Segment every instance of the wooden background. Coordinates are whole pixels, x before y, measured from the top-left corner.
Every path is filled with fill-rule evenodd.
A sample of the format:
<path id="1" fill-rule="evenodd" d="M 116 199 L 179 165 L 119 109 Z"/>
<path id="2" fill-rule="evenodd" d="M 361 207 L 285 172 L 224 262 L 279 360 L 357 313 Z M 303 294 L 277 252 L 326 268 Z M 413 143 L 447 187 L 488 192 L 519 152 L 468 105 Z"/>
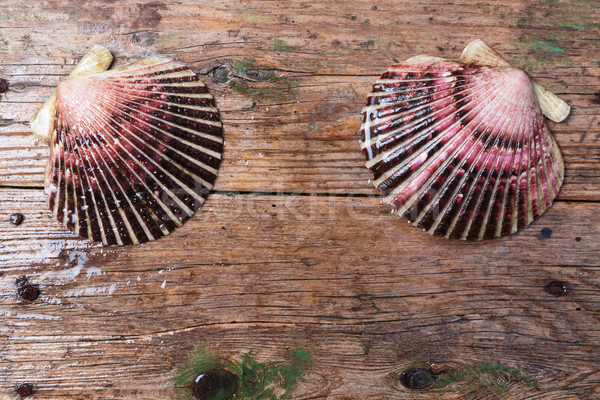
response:
<path id="1" fill-rule="evenodd" d="M 600 391 L 600 5 L 598 1 L 539 0 L 535 1 L 231 1 L 156 0 L 152 1 L 32 1 L 0 0 L 0 74 L 11 86 L 0 98 L 0 399 L 17 399 L 16 386 L 27 381 L 35 386 L 35 399 L 177 399 L 173 377 L 199 345 L 230 354 L 252 353 L 261 362 L 289 360 L 296 345 L 311 350 L 313 368 L 300 378 L 291 397 L 301 399 L 599 399 Z M 549 123 L 563 152 L 567 177 L 559 198 L 544 216 L 517 235 L 481 244 L 432 238 L 393 215 L 370 184 L 357 136 L 364 99 L 378 75 L 393 63 L 421 53 L 457 59 L 465 45 L 478 37 L 573 105 L 570 117 L 562 124 Z M 27 121 L 91 45 L 107 45 L 119 66 L 153 54 L 179 59 L 199 72 L 216 97 L 225 124 L 226 152 L 215 190 L 200 212 L 171 236 L 139 247 L 103 248 L 77 238 L 50 219 L 42 186 L 48 148 L 33 139 Z M 407 368 L 435 363 L 434 371 L 472 371 L 483 376 L 459 379 L 441 389 L 410 390 L 394 379 Z M 22 275 L 40 288 L 41 296 L 31 303 L 16 298 L 16 279 Z M 537 385 L 526 385 L 518 376 L 495 376 L 483 366 L 490 364 L 519 369 L 521 375 L 537 379 Z M 552 279 L 566 282 L 568 295 L 556 298 L 543 289 Z M 14 211 L 25 214 L 23 225 L 13 226 L 9 220 Z"/>

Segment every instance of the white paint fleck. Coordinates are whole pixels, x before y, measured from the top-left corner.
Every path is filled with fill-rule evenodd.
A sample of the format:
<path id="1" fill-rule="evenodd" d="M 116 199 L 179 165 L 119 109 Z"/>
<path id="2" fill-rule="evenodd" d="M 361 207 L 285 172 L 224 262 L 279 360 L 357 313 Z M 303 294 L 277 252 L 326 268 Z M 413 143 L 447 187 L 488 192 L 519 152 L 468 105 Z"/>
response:
<path id="1" fill-rule="evenodd" d="M 20 319 L 31 319 L 54 320 L 59 320 L 63 318 L 56 316 L 36 313 L 29 313 L 31 314 L 23 313 L 24 314 L 17 313 L 7 310 L 0 310 L 0 315 L 2 315 L 8 317 L 14 317 Z"/>
<path id="2" fill-rule="evenodd" d="M 50 271 L 45 273 L 40 276 L 40 279 L 63 280 L 71 280 L 76 278 L 81 272 L 85 264 L 89 260 L 85 252 L 71 251 L 69 254 L 69 264 L 74 266 L 70 268 L 58 271 Z"/>
<path id="3" fill-rule="evenodd" d="M 53 320 L 61 320 L 62 318 L 58 316 L 49 315 L 41 314 L 17 314 L 17 318 L 24 319 L 32 319 Z"/>
<path id="4" fill-rule="evenodd" d="M 164 280 L 162 284 L 161 283 L 161 287 L 163 290 L 166 286 L 167 280 Z"/>
<path id="5" fill-rule="evenodd" d="M 86 274 L 86 278 L 90 278 L 94 275 L 100 275 L 104 274 L 104 271 L 97 267 L 88 267 L 87 270 Z"/>

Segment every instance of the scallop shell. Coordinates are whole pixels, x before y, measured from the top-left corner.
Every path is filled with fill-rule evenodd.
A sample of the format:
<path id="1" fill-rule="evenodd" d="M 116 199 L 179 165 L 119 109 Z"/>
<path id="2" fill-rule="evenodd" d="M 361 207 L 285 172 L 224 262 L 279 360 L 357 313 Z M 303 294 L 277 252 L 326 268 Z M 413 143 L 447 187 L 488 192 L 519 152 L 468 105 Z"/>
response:
<path id="1" fill-rule="evenodd" d="M 366 165 L 374 174 L 373 184 L 382 191 L 385 202 L 415 225 L 432 234 L 452 238 L 481 240 L 511 234 L 524 227 L 546 211 L 558 193 L 563 181 L 564 167 L 561 153 L 544 120 L 540 104 L 557 120 L 565 119 L 569 109 L 567 104 L 538 84 L 533 83 L 524 71 L 514 68 L 480 40 L 466 47 L 460 62 L 425 56 L 417 56 L 389 68 L 374 85 L 363 110 L 362 147 L 367 159 Z"/>
<path id="2" fill-rule="evenodd" d="M 46 187 L 53 216 L 76 234 L 107 245 L 137 244 L 158 239 L 181 226 L 205 201 L 215 182 L 223 150 L 222 124 L 213 97 L 197 75 L 186 66 L 173 60 L 151 57 L 118 69 L 100 72 L 108 67 L 105 52 L 98 63 L 83 60 L 70 77 L 59 85 L 54 99 L 50 99 L 31 122 L 36 135 L 43 138 L 49 131 L 50 157 L 46 173 Z"/>

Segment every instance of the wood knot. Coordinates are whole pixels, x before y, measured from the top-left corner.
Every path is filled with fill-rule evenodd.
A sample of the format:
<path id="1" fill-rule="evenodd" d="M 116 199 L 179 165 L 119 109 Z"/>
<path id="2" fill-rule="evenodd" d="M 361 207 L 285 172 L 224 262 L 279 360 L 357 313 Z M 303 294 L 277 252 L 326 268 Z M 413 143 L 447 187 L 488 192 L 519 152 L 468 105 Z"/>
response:
<path id="1" fill-rule="evenodd" d="M 213 71 L 213 78 L 216 82 L 220 83 L 224 83 L 228 81 L 229 79 L 229 69 L 225 66 L 220 66 Z"/>

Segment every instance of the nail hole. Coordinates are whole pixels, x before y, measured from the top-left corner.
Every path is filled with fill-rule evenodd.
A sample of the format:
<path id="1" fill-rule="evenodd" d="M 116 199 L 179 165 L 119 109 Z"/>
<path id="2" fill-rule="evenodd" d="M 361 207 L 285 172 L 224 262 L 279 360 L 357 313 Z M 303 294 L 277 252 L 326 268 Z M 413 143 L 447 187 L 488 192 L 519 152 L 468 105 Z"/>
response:
<path id="1" fill-rule="evenodd" d="M 200 400 L 226 400 L 234 398 L 238 389 L 239 384 L 237 376 L 228 370 L 221 368 L 217 368 L 198 375 L 194 380 L 193 387 L 193 392 L 196 398 Z"/>
<path id="2" fill-rule="evenodd" d="M 435 383 L 435 379 L 431 372 L 427 370 L 418 368 L 413 368 L 403 372 L 400 377 L 400 381 L 405 388 L 414 389 L 424 389 L 429 387 Z"/>
<path id="3" fill-rule="evenodd" d="M 32 385 L 28 383 L 24 383 L 19 385 L 16 390 L 18 395 L 22 397 L 26 397 L 32 394 L 34 390 Z"/>
<path id="4" fill-rule="evenodd" d="M 561 281 L 554 280 L 550 282 L 544 287 L 545 291 L 550 294 L 556 297 L 560 297 L 565 295 L 568 293 L 568 289 L 566 283 Z"/>

